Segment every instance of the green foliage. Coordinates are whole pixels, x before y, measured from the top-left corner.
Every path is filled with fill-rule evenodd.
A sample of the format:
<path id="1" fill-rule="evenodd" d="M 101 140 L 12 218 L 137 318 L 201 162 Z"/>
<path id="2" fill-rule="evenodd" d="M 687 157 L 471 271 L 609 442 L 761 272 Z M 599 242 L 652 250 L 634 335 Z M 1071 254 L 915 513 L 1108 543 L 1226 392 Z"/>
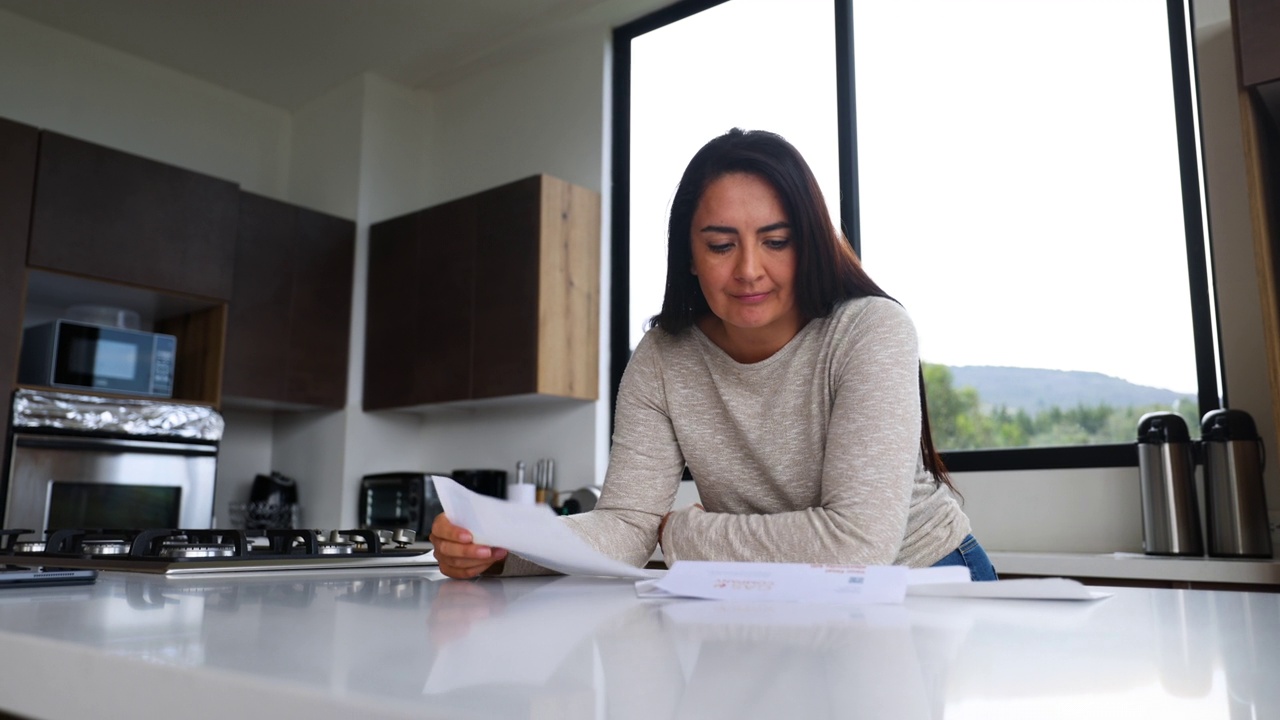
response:
<path id="1" fill-rule="evenodd" d="M 923 367 L 931 429 L 935 445 L 940 450 L 956 450 L 1127 443 L 1136 441 L 1137 423 L 1144 413 L 1156 411 L 1174 411 L 1183 416 L 1193 437 L 1198 434 L 1199 420 L 1195 403 L 1189 400 L 1180 400 L 1173 407 L 1154 405 L 1135 407 L 1115 407 L 1105 404 L 1067 408 L 1052 407 L 1032 415 L 1022 409 L 1011 409 L 1004 406 L 985 407 L 974 387 L 954 387 L 953 375 L 947 366 L 925 363 Z"/>

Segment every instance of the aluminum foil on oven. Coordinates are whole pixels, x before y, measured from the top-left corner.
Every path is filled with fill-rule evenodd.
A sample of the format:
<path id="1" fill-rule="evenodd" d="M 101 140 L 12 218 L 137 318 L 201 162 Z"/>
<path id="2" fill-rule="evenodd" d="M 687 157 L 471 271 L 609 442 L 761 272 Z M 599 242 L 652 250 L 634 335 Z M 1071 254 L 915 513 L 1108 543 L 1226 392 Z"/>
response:
<path id="1" fill-rule="evenodd" d="M 24 389 L 15 391 L 13 406 L 13 424 L 15 428 L 54 428 L 86 432 L 98 432 L 138 436 L 173 437 L 214 442 L 220 441 L 225 425 L 223 417 L 210 407 L 150 399 L 128 399 Z"/>

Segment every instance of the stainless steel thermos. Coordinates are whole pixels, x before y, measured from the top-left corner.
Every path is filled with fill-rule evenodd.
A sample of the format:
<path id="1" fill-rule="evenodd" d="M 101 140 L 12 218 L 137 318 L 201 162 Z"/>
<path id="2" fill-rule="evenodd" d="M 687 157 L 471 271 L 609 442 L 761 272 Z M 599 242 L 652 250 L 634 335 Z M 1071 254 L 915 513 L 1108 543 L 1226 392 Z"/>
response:
<path id="1" fill-rule="evenodd" d="M 1152 555 L 1198 556 L 1204 554 L 1194 474 L 1193 447 L 1185 420 L 1173 412 L 1154 412 L 1143 415 L 1139 420 L 1137 448 L 1138 452 L 1143 520 L 1143 537 L 1144 553 Z"/>
<path id="2" fill-rule="evenodd" d="M 1263 478 L 1264 448 L 1252 419 L 1245 411 L 1222 409 L 1206 413 L 1201 422 L 1201 443 L 1204 467 L 1205 523 L 1208 554 L 1215 557 L 1271 558 L 1273 552 Z"/>

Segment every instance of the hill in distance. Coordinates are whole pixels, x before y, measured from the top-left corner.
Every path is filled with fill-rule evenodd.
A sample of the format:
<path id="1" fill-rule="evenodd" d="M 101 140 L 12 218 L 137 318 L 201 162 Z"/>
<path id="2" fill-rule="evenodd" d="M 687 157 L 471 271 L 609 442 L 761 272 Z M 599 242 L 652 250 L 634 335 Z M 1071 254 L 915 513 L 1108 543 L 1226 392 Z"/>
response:
<path id="1" fill-rule="evenodd" d="M 1180 399 L 1196 402 L 1195 396 L 1164 389 L 1139 385 L 1117 378 L 1094 372 L 989 366 L 949 366 L 955 388 L 973 387 L 977 392 L 984 407 L 1004 406 L 1012 410 L 1022 409 L 1033 415 L 1054 406 L 1065 409 L 1080 405 L 1093 406 L 1105 404 L 1115 407 L 1158 405 L 1171 407 Z"/>

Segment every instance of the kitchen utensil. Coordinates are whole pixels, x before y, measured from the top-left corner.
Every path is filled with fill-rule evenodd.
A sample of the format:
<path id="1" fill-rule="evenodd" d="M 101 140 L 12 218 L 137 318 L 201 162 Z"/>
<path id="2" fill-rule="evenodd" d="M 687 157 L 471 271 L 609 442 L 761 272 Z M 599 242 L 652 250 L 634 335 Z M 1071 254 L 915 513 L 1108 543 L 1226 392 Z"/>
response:
<path id="1" fill-rule="evenodd" d="M 1194 475 L 1192 445 L 1185 420 L 1173 412 L 1154 412 L 1143 415 L 1139 420 L 1137 445 L 1143 518 L 1143 542 L 1145 554 L 1152 555 L 1200 556 L 1204 554 Z"/>
<path id="2" fill-rule="evenodd" d="M 1241 410 L 1221 409 L 1206 413 L 1201 422 L 1201 442 L 1204 453 L 1204 485 L 1206 509 L 1205 519 L 1208 554 L 1215 557 L 1237 557 L 1272 558 L 1273 552 L 1262 472 L 1265 460 L 1263 443 L 1249 414 Z"/>

